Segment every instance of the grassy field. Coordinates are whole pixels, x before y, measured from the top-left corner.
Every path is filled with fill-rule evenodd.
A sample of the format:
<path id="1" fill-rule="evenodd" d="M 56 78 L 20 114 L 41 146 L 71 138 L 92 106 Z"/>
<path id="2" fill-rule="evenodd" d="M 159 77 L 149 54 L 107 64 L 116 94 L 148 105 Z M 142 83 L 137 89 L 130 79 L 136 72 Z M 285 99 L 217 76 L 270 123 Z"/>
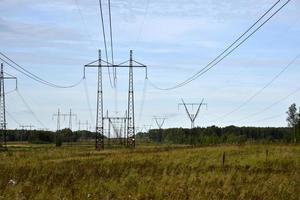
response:
<path id="1" fill-rule="evenodd" d="M 192 148 L 181 146 L 139 146 L 136 150 L 120 149 L 108 149 L 101 152 L 96 152 L 91 145 L 80 145 L 64 146 L 60 148 L 55 148 L 49 145 L 42 145 L 14 144 L 9 151 L 0 153 L 0 199 L 128 199 L 261 199 L 300 199 L 300 146 L 276 145 L 217 146 Z M 225 163 L 223 166 L 223 152 L 225 152 Z"/>

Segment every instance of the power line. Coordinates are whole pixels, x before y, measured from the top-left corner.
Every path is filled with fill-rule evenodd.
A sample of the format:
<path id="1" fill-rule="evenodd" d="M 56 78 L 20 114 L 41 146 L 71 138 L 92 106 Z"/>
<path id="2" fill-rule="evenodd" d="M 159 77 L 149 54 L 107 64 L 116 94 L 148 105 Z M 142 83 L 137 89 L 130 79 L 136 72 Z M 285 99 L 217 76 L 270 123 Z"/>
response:
<path id="1" fill-rule="evenodd" d="M 109 21 L 110 35 L 110 41 L 111 57 L 111 62 L 112 66 L 114 66 L 114 53 L 113 36 L 112 22 L 111 7 L 111 2 L 112 1 L 108 0 L 109 17 Z M 117 82 L 117 68 L 115 67 L 113 67 L 113 76 L 114 86 L 115 88 L 114 93 L 115 107 L 115 111 L 117 114 L 118 108 L 118 99 Z"/>
<path id="2" fill-rule="evenodd" d="M 291 92 L 287 95 L 281 98 L 270 105 L 257 112 L 256 112 L 241 119 L 234 121 L 237 122 L 243 121 L 256 116 L 259 115 L 264 112 L 270 109 L 283 101 L 287 99 L 291 96 L 300 91 L 300 87 Z"/>
<path id="3" fill-rule="evenodd" d="M 111 2 L 112 1 L 108 0 L 109 15 L 110 33 L 110 37 L 111 53 L 111 57 L 112 65 L 114 65 L 114 54 L 113 41 L 113 37 L 112 22 L 111 7 Z M 116 82 L 115 82 L 117 77 L 116 76 L 116 70 L 115 66 L 113 70 L 114 74 L 114 83 L 116 86 Z"/>
<path id="4" fill-rule="evenodd" d="M 263 26 L 272 18 L 282 9 L 292 0 L 289 0 L 286 2 L 279 8 L 268 18 L 260 25 L 245 38 L 240 42 L 239 41 L 254 27 L 278 4 L 281 0 L 279 0 L 274 4 L 273 4 L 271 8 L 270 8 L 249 28 L 237 39 L 228 47 L 220 54 L 214 59 L 199 71 L 184 81 L 172 87 L 166 88 L 161 88 L 152 83 L 151 84 L 153 87 L 159 90 L 171 90 L 179 88 L 184 86 L 188 84 L 201 76 L 206 73 L 211 69 L 221 62 L 224 59 L 239 47 L 253 35 Z M 233 49 L 230 48 L 237 44 Z M 226 52 L 230 49 L 232 49 L 228 52 Z"/>
<path id="5" fill-rule="evenodd" d="M 20 126 L 22 124 L 16 120 L 7 110 L 5 111 L 8 116 L 18 125 Z"/>
<path id="6" fill-rule="evenodd" d="M 18 89 L 17 92 L 17 93 L 24 104 L 27 108 L 38 123 L 44 128 L 46 128 L 46 127 L 42 121 L 41 123 L 41 121 L 37 116 L 29 105 L 26 101 L 24 97 L 22 95 Z"/>
<path id="7" fill-rule="evenodd" d="M 84 79 L 84 86 L 85 94 L 88 106 L 89 113 L 90 117 L 92 123 L 94 123 L 92 110 L 90 100 L 90 98 L 87 85 L 86 79 Z"/>
<path id="8" fill-rule="evenodd" d="M 0 52 L 0 56 L 1 55 L 9 61 L 7 61 L 0 57 L 0 61 L 1 60 L 6 63 L 6 64 L 14 69 L 19 72 L 31 79 L 39 83 L 55 88 L 59 88 L 64 89 L 76 87 L 78 85 L 82 82 L 82 79 L 75 83 L 71 85 L 66 86 L 60 85 L 55 84 L 48 81 L 34 74 L 23 67 L 14 61 L 4 54 L 5 53 Z M 10 61 L 11 63 L 7 62 Z M 12 63 L 14 64 L 11 64 Z"/>
<path id="9" fill-rule="evenodd" d="M 260 122 L 267 121 L 278 118 L 282 117 L 287 114 L 285 113 L 281 113 L 283 114 L 279 114 L 268 117 L 263 118 L 259 120 L 252 121 L 251 123 L 255 123 Z"/>
<path id="10" fill-rule="evenodd" d="M 144 25 L 148 14 L 149 8 L 149 0 L 146 0 L 146 6 L 144 12 L 144 13 L 140 27 L 138 34 L 136 43 L 134 44 L 137 45 L 140 41 L 143 30 Z"/>
<path id="11" fill-rule="evenodd" d="M 106 59 L 107 63 L 108 61 L 108 52 L 107 47 L 106 36 L 105 31 L 104 20 L 103 13 L 102 4 L 102 0 L 99 0 L 100 18 L 101 17 L 102 32 L 104 44 Z M 111 87 L 113 88 L 112 80 L 111 79 L 111 75 L 109 67 L 107 68 L 108 70 L 109 78 Z"/>
<path id="12" fill-rule="evenodd" d="M 259 90 L 254 94 L 251 96 L 245 101 L 237 107 L 231 111 L 223 115 L 217 119 L 215 120 L 219 120 L 224 118 L 239 110 L 243 107 L 247 105 L 249 103 L 256 97 L 260 94 L 267 88 L 277 79 L 293 64 L 294 64 L 296 60 L 300 57 L 300 54 L 299 54 L 291 60 L 281 71 L 277 74 L 266 84 Z"/>
<path id="13" fill-rule="evenodd" d="M 82 22 L 84 29 L 84 33 L 87 34 L 90 39 L 89 41 L 91 44 L 92 45 L 98 46 L 93 42 L 91 41 L 93 41 L 92 38 L 91 34 L 88 29 L 87 26 L 87 24 L 81 9 L 79 4 L 78 1 L 79 0 L 74 0 L 76 6 Z"/>
<path id="14" fill-rule="evenodd" d="M 144 107 L 146 96 L 148 83 L 148 79 L 145 79 L 144 82 L 142 96 L 141 100 L 140 109 L 137 122 L 138 126 L 140 125 L 141 120 L 143 116 L 144 111 Z"/>

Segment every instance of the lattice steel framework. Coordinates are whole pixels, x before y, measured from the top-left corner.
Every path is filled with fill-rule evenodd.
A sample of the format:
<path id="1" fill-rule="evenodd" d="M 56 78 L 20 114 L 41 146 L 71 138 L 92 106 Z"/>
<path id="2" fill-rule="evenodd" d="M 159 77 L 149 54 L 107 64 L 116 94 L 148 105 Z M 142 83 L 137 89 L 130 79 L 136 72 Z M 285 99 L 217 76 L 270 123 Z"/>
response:
<path id="1" fill-rule="evenodd" d="M 135 147 L 135 135 L 134 112 L 134 87 L 133 72 L 133 68 L 146 68 L 146 80 L 147 78 L 147 66 L 144 65 L 134 60 L 132 56 L 133 54 L 132 49 L 130 52 L 129 66 L 125 64 L 129 62 L 126 61 L 118 65 L 115 65 L 101 59 L 101 52 L 99 49 L 99 59 L 88 64 L 84 66 L 84 79 L 85 77 L 85 67 L 91 67 L 98 68 L 98 80 L 97 101 L 97 105 L 96 128 L 96 149 L 104 149 L 104 138 L 103 105 L 103 101 L 102 78 L 102 68 L 129 68 L 129 79 L 128 102 L 127 125 L 127 143 L 126 141 L 128 147 Z M 98 65 L 94 64 L 98 61 Z M 102 64 L 103 61 L 106 64 Z"/>
<path id="2" fill-rule="evenodd" d="M 3 67 L 4 67 L 2 62 L 1 64 L 0 79 L 0 128 L 2 139 L 0 146 L 1 149 L 6 150 L 7 148 L 7 134 L 6 130 L 7 126 L 6 119 L 6 115 L 5 96 L 5 87 L 4 82 L 5 84 L 5 79 L 12 79 L 16 80 L 16 90 L 17 88 L 17 78 L 13 76 L 10 75 L 5 77 Z"/>

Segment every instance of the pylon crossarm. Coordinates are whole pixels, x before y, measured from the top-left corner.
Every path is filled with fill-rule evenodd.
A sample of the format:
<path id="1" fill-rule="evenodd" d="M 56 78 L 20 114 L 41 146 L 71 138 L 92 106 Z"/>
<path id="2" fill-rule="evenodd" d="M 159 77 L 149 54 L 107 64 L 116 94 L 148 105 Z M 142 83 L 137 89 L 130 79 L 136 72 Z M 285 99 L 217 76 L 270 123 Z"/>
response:
<path id="1" fill-rule="evenodd" d="M 185 103 L 183 99 L 180 100 L 182 100 L 182 104 L 183 104 L 186 111 L 186 113 L 190 119 L 192 122 L 193 120 L 193 119 L 190 113 L 189 112 L 189 111 L 186 104 Z"/>
<path id="2" fill-rule="evenodd" d="M 194 117 L 194 121 L 196 119 L 199 113 L 201 107 L 203 103 L 204 99 L 202 99 L 201 103 L 199 105 Z"/>
<path id="3" fill-rule="evenodd" d="M 101 62 L 100 61 L 105 63 L 106 64 L 110 66 L 113 66 L 113 64 L 106 61 L 102 59 L 98 59 L 96 60 L 91 62 L 83 66 L 87 66 L 97 63 Z"/>

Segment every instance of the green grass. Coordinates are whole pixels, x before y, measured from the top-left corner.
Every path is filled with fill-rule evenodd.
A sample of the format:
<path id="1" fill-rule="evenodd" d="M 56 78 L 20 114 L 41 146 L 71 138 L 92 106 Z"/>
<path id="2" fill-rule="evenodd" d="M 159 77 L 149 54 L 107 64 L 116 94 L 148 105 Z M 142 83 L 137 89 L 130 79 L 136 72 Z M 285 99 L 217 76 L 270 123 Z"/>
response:
<path id="1" fill-rule="evenodd" d="M 51 145 L 21 145 L 11 146 L 9 152 L 0 153 L 0 199 L 170 199 L 174 200 L 179 199 L 296 199 L 300 199 L 300 146 L 286 145 L 273 145 L 217 146 L 193 148 L 181 146 L 139 146 L 136 150 L 120 149 L 110 149 L 100 152 L 94 151 L 93 146 L 86 144 L 64 146 L 60 148 L 55 148 Z M 225 165 L 222 164 L 222 152 L 226 153 Z M 15 180 L 16 184 L 9 183 L 10 180 Z M 266 148 L 270 152 L 266 158 Z"/>

